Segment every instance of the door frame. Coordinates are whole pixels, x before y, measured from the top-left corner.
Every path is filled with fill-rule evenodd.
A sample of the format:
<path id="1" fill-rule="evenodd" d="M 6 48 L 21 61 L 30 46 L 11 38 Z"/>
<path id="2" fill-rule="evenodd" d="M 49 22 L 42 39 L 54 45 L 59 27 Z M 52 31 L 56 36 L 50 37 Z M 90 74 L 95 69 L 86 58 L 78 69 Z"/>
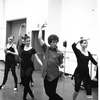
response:
<path id="1" fill-rule="evenodd" d="M 38 41 L 38 36 L 39 30 L 33 30 L 32 32 L 31 39 L 31 43 L 32 47 L 36 50 L 38 56 L 43 63 L 43 58 L 44 54 L 42 49 L 39 43 L 35 43 Z M 32 60 L 34 64 L 35 70 L 40 71 L 41 69 L 41 67 L 33 57 L 32 56 Z M 43 30 L 42 33 L 42 37 L 45 42 L 45 30 Z M 37 39 L 37 40 L 36 41 L 36 39 Z M 37 46 L 38 46 L 38 47 L 37 48 Z"/>
<path id="2" fill-rule="evenodd" d="M 27 22 L 27 18 L 23 18 L 19 19 L 9 20 L 6 21 L 6 45 L 8 41 L 8 38 L 11 34 L 12 36 L 12 30 L 11 32 L 12 28 L 12 23 L 15 23 L 13 22 L 18 23 L 22 23 L 20 24 L 25 23 Z"/>

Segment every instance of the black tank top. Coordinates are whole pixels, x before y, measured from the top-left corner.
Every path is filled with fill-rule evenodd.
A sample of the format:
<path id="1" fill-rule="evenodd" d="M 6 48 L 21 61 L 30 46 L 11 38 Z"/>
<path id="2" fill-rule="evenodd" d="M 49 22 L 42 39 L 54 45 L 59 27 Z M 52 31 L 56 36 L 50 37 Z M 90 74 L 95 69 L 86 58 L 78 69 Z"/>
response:
<path id="1" fill-rule="evenodd" d="M 6 63 L 11 64 L 15 63 L 14 64 L 16 63 L 15 56 L 15 55 L 9 53 L 7 54 L 6 55 Z M 12 52 L 15 52 L 14 48 L 11 46 L 11 47 L 6 50 L 8 50 Z"/>

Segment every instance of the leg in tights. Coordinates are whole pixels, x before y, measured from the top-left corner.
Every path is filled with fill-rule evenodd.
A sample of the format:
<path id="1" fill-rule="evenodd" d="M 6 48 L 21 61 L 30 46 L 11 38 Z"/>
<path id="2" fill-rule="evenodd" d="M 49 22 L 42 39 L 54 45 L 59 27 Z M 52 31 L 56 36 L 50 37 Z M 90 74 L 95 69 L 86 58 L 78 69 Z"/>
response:
<path id="1" fill-rule="evenodd" d="M 21 67 L 20 70 L 20 74 L 21 82 L 20 82 L 23 86 L 23 81 L 24 83 L 23 78 L 24 76 L 25 78 L 25 73 L 23 69 Z"/>
<path id="2" fill-rule="evenodd" d="M 92 93 L 91 83 L 91 79 L 88 75 L 88 78 L 84 78 L 84 80 L 83 80 L 86 91 L 87 95 L 91 95 Z"/>
<path id="3" fill-rule="evenodd" d="M 24 85 L 24 91 L 23 100 L 26 99 L 27 94 L 28 92 L 33 99 L 34 97 L 34 96 L 31 90 L 29 85 L 30 81 L 30 77 L 26 77 L 28 76 L 24 77 L 24 82 L 26 82 L 22 85 Z"/>
<path id="4" fill-rule="evenodd" d="M 17 84 L 23 85 L 22 80 L 22 72 L 21 67 L 21 63 L 19 63 L 20 73 L 20 82 Z"/>
<path id="5" fill-rule="evenodd" d="M 54 79 L 53 81 L 49 81 L 46 79 L 44 79 L 44 85 L 45 91 L 49 98 L 49 100 L 63 100 L 62 97 L 61 97 L 56 93 L 56 89 L 58 80 L 58 78 Z"/>
<path id="6" fill-rule="evenodd" d="M 75 83 L 75 91 L 78 92 L 79 92 L 79 91 L 81 84 L 82 80 L 79 76 L 79 74 L 76 74 L 75 77 L 75 81 L 74 79 Z"/>
<path id="7" fill-rule="evenodd" d="M 4 76 L 2 85 L 5 85 L 6 82 L 8 77 L 8 73 L 10 69 L 10 66 L 6 64 L 5 65 Z"/>
<path id="8" fill-rule="evenodd" d="M 31 80 L 32 70 L 31 68 L 26 69 L 28 70 L 22 71 L 23 73 L 22 77 L 22 81 L 24 86 L 24 89 L 23 100 L 26 100 L 27 93 L 29 93 L 32 98 L 34 98 L 34 96 L 30 88 L 29 84 Z"/>
<path id="9" fill-rule="evenodd" d="M 91 80 L 89 76 L 87 77 L 85 77 L 84 80 L 84 84 L 86 91 L 87 95 L 86 100 L 93 100 L 92 91 L 91 84 Z"/>
<path id="10" fill-rule="evenodd" d="M 20 77 L 21 81 L 20 84 L 23 84 L 22 77 L 22 71 L 20 67 Z M 32 75 L 31 76 L 30 82 L 32 83 L 33 82 Z"/>
<path id="11" fill-rule="evenodd" d="M 29 76 L 30 76 L 30 81 L 32 84 L 33 80 L 32 77 L 33 69 L 34 68 L 28 68 L 26 72 L 26 75 Z"/>
<path id="12" fill-rule="evenodd" d="M 73 93 L 73 100 L 76 100 L 80 87 L 82 80 L 79 76 L 79 74 L 76 74 L 75 77 L 74 82 L 75 80 L 75 89 Z"/>
<path id="13" fill-rule="evenodd" d="M 16 73 L 15 69 L 16 71 L 15 67 L 16 69 L 15 64 L 12 64 L 11 67 L 12 74 L 14 78 L 15 86 L 16 89 L 17 87 L 17 79 Z"/>
<path id="14" fill-rule="evenodd" d="M 24 87 L 23 100 L 26 100 L 26 97 L 28 92 L 26 88 L 25 89 L 26 85 L 26 76 L 22 76 L 23 85 Z"/>

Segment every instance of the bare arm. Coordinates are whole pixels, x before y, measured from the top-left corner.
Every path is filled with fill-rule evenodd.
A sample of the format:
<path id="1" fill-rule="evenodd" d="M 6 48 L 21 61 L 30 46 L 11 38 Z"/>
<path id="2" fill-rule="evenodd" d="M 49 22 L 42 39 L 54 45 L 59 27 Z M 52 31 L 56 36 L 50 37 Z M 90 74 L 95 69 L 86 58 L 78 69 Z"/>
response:
<path id="1" fill-rule="evenodd" d="M 16 47 L 16 45 L 14 45 L 15 55 L 18 55 L 18 51 Z"/>
<path id="2" fill-rule="evenodd" d="M 41 46 L 44 44 L 44 40 L 42 38 L 42 28 L 46 27 L 47 24 L 45 24 L 47 23 L 43 24 L 40 28 L 38 36 L 38 39 Z"/>
<path id="3" fill-rule="evenodd" d="M 38 39 L 41 46 L 44 44 L 44 40 L 42 38 L 42 28 L 40 28 L 38 36 Z"/>
<path id="4" fill-rule="evenodd" d="M 39 64 L 42 66 L 42 63 L 37 54 L 34 54 L 34 56 Z"/>
<path id="5" fill-rule="evenodd" d="M 85 39 L 87 38 L 81 37 L 80 40 L 75 42 L 76 46 L 79 42 L 80 44 L 80 41 L 85 40 L 91 40 L 89 38 Z"/>
<path id="6" fill-rule="evenodd" d="M 19 33 L 19 38 L 21 36 L 22 28 L 26 26 L 26 24 L 24 23 L 20 26 Z"/>

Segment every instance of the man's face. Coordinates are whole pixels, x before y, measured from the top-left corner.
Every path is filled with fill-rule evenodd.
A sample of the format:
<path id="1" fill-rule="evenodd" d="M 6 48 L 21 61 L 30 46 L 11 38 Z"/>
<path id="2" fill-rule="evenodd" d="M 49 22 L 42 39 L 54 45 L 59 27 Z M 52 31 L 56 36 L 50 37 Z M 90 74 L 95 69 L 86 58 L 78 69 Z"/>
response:
<path id="1" fill-rule="evenodd" d="M 53 48 L 57 48 L 57 40 L 52 40 L 51 44 L 50 42 L 50 47 Z"/>

